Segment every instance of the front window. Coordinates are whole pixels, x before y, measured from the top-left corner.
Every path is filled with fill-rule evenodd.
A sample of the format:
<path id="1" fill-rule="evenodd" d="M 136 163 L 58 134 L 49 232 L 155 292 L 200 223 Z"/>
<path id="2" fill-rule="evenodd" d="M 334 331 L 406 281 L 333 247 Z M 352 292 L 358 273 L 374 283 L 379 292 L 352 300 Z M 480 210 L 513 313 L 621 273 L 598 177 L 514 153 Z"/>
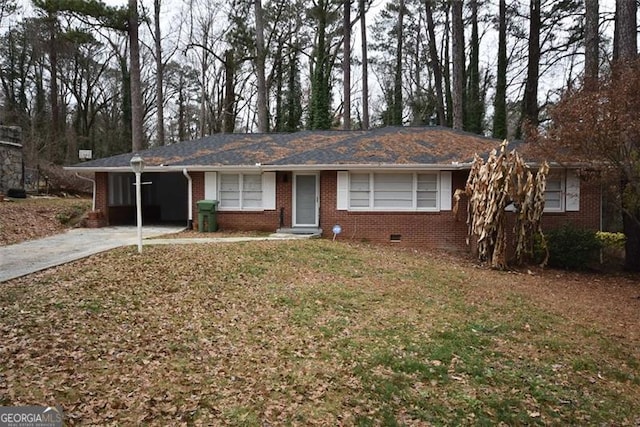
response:
<path id="1" fill-rule="evenodd" d="M 417 174 L 417 208 L 430 208 L 434 209 L 437 208 L 438 188 L 437 174 Z"/>
<path id="2" fill-rule="evenodd" d="M 350 207 L 355 208 L 364 208 L 369 207 L 370 199 L 370 175 L 368 174 L 352 174 L 350 178 Z"/>
<path id="3" fill-rule="evenodd" d="M 412 209 L 413 205 L 414 194 L 413 189 L 413 174 L 391 174 L 377 173 L 373 175 L 374 195 L 373 202 L 374 208 L 380 208 L 384 209 L 389 208 Z"/>
<path id="4" fill-rule="evenodd" d="M 262 209 L 262 177 L 258 174 L 228 174 L 224 173 L 220 175 L 220 188 L 219 193 L 220 209 Z"/>
<path id="5" fill-rule="evenodd" d="M 349 188 L 349 208 L 355 210 L 374 210 L 397 211 L 430 210 L 434 211 L 438 209 L 438 195 L 439 182 L 437 173 L 354 173 L 350 175 Z"/>
<path id="6" fill-rule="evenodd" d="M 561 173 L 550 173 L 547 177 L 545 196 L 545 211 L 563 211 L 563 195 L 564 191 L 563 184 L 563 177 Z"/>

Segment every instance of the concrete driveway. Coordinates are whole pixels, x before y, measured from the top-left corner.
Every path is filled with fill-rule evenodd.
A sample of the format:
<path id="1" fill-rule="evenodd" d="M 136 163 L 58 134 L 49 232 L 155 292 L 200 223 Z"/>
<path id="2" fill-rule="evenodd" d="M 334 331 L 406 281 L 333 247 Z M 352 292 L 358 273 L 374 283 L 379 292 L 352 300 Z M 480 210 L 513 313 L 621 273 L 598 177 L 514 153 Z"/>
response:
<path id="1" fill-rule="evenodd" d="M 119 247 L 137 244 L 137 229 L 133 226 L 119 226 L 94 229 L 79 228 L 70 230 L 65 233 L 41 239 L 0 247 L 0 282 L 2 282 L 48 268 L 80 259 L 104 251 Z M 181 231 L 185 227 L 155 226 L 143 226 L 143 239 Z"/>
<path id="2" fill-rule="evenodd" d="M 87 257 L 91 255 L 119 247 L 133 245 L 137 245 L 137 230 L 135 226 L 116 226 L 93 229 L 80 228 L 70 230 L 62 234 L 12 245 L 0 247 L 0 283 L 6 281 L 52 267 Z M 299 235 L 283 233 L 276 233 L 269 236 L 259 237 L 242 236 L 238 237 L 223 237 L 177 238 L 144 240 L 143 245 L 158 245 L 204 243 L 240 242 L 262 240 L 280 240 L 303 239 L 318 237 L 317 235 Z M 182 231 L 185 227 L 173 226 L 143 226 L 143 239 L 170 234 Z"/>

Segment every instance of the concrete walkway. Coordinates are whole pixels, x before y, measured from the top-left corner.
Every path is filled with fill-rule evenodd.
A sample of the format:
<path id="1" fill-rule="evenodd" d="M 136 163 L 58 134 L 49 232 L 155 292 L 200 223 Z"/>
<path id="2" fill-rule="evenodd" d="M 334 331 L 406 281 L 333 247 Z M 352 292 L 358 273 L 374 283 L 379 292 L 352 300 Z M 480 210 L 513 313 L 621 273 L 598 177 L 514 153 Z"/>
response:
<path id="1" fill-rule="evenodd" d="M 119 247 L 137 244 L 137 229 L 133 226 L 119 226 L 94 229 L 79 228 L 70 230 L 65 233 L 41 239 L 0 247 L 0 283 L 52 267 L 87 257 L 91 255 Z M 310 236 L 297 236 L 286 234 L 276 234 L 266 237 L 186 238 L 150 239 L 150 238 L 183 231 L 184 227 L 151 226 L 143 226 L 143 245 L 157 245 L 199 243 L 239 242 L 257 240 L 280 240 L 300 238 L 305 238 Z"/>

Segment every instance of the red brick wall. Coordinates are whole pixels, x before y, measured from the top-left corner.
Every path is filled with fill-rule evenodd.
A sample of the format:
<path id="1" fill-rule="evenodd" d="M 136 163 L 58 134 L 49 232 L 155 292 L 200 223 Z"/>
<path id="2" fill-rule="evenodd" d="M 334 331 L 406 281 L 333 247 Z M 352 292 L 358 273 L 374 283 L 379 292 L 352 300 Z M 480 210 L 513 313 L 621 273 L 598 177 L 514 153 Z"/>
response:
<path id="1" fill-rule="evenodd" d="M 198 216 L 197 201 L 205 199 L 204 198 L 205 191 L 204 186 L 204 172 L 188 172 L 192 180 L 192 205 L 193 227 L 196 231 L 198 227 Z"/>
<path id="2" fill-rule="evenodd" d="M 401 241 L 393 244 L 398 246 L 421 247 L 434 247 L 452 249 L 466 249 L 465 241 L 467 233 L 466 218 L 466 199 L 461 201 L 457 220 L 452 211 L 430 212 L 353 212 L 337 210 L 337 171 L 322 171 L 320 175 L 320 225 L 324 232 L 323 237 L 332 237 L 332 229 L 335 224 L 341 224 L 342 232 L 338 239 L 342 240 L 349 239 L 382 243 L 389 243 L 392 234 L 401 236 Z M 276 177 L 276 210 L 260 212 L 221 211 L 217 215 L 219 227 L 224 230 L 249 230 L 274 231 L 280 227 L 280 212 L 283 212 L 283 227 L 292 227 L 292 202 L 293 176 L 291 172 L 277 172 Z M 543 217 L 543 230 L 549 230 L 569 222 L 574 225 L 595 230 L 599 229 L 600 191 L 598 184 L 581 182 L 580 212 L 545 213 Z M 106 173 L 96 173 L 97 192 L 96 197 L 97 208 L 108 214 L 108 181 Z M 193 206 L 194 226 L 197 230 L 197 210 L 196 201 L 204 199 L 204 172 L 191 172 L 193 187 Z M 452 181 L 452 193 L 459 188 L 463 188 L 466 180 L 466 172 L 453 172 Z"/>
<path id="3" fill-rule="evenodd" d="M 340 211 L 336 210 L 337 196 L 337 171 L 332 171 L 321 172 L 321 205 L 320 220 L 324 237 L 333 237 L 332 229 L 335 224 L 340 224 L 342 231 L 338 239 L 351 239 L 381 243 L 390 243 L 391 234 L 402 236 L 400 242 L 394 242 L 393 245 L 412 247 L 435 247 L 451 249 L 465 249 L 465 240 L 467 232 L 466 219 L 466 205 L 461 205 L 461 212 L 457 221 L 452 211 L 430 212 L 360 212 Z M 463 187 L 466 180 L 466 174 L 454 172 L 452 178 L 452 190 Z"/>
<path id="4" fill-rule="evenodd" d="M 108 174 L 105 172 L 96 172 L 94 178 L 96 182 L 96 210 L 100 210 L 102 214 L 105 219 L 107 224 L 109 223 L 108 195 Z"/>
<path id="5" fill-rule="evenodd" d="M 580 210 L 576 212 L 564 212 L 560 213 L 546 212 L 543 215 L 542 227 L 543 231 L 557 228 L 565 224 L 569 223 L 575 227 L 594 230 L 600 230 L 601 191 L 599 183 L 581 181 L 580 186 Z"/>
<path id="6" fill-rule="evenodd" d="M 292 172 L 276 172 L 276 205 L 278 216 L 282 210 L 283 216 L 283 227 L 288 228 L 292 227 L 292 216 L 293 208 L 292 210 L 293 196 L 293 176 Z"/>
<path id="7" fill-rule="evenodd" d="M 289 211 L 290 209 L 291 192 L 290 175 L 287 183 L 281 183 L 281 175 L 286 173 L 278 172 L 276 178 L 277 182 L 276 201 L 276 210 L 255 212 L 245 211 L 218 211 L 216 217 L 219 229 L 224 230 L 253 231 L 270 231 L 275 232 L 279 225 L 279 212 L 281 200 L 285 203 L 284 207 L 289 199 Z M 193 172 L 189 174 L 192 178 L 193 192 L 193 225 L 194 229 L 198 229 L 197 207 L 196 202 L 204 199 L 205 190 L 204 187 L 204 172 Z"/>

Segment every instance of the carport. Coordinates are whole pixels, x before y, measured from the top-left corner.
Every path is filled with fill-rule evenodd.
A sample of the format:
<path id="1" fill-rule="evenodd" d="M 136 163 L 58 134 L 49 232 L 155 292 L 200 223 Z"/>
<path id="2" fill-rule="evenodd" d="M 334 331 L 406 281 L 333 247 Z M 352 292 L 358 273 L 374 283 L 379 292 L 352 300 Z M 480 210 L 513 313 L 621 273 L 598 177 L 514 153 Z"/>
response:
<path id="1" fill-rule="evenodd" d="M 189 218 L 188 207 L 188 180 L 182 172 L 147 172 L 142 174 L 142 201 L 143 223 L 148 224 L 186 224 Z M 135 224 L 136 209 L 135 204 L 135 175 L 130 172 L 109 172 L 108 177 L 108 218 L 111 225 Z"/>

